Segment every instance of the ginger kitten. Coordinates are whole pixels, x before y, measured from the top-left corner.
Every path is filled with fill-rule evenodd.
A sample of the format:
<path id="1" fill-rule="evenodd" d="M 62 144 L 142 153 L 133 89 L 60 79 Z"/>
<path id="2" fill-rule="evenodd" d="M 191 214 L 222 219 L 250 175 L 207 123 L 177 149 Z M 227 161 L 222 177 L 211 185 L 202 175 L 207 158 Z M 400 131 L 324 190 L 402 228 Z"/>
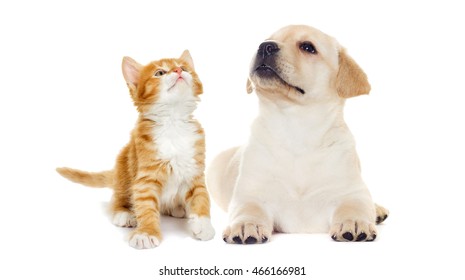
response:
<path id="1" fill-rule="evenodd" d="M 187 217 L 193 236 L 201 240 L 211 240 L 215 233 L 210 221 L 210 201 L 205 185 L 204 173 L 205 161 L 205 141 L 204 132 L 198 121 L 193 118 L 192 114 L 203 90 L 202 85 L 194 69 L 193 61 L 187 49 L 179 59 L 162 59 L 143 66 L 127 56 L 123 58 L 122 67 L 124 77 L 135 105 L 140 114 L 128 144 L 120 152 L 113 170 L 96 173 L 87 172 L 68 168 L 57 168 L 60 174 L 71 181 L 93 187 L 111 187 L 114 191 L 111 206 L 114 224 L 123 227 L 135 227 L 129 238 L 129 244 L 137 249 L 153 248 L 159 245 L 162 236 L 160 229 L 160 213 L 177 217 Z"/>

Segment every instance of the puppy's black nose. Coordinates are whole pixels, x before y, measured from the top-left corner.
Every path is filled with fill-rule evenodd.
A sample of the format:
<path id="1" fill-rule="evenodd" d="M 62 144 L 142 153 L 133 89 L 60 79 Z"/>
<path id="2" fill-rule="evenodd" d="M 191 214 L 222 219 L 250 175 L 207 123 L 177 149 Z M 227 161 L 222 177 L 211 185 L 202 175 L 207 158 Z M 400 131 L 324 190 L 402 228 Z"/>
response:
<path id="1" fill-rule="evenodd" d="M 258 55 L 264 58 L 272 55 L 279 51 L 279 49 L 278 45 L 274 42 L 270 41 L 267 41 L 260 44 L 258 51 Z"/>

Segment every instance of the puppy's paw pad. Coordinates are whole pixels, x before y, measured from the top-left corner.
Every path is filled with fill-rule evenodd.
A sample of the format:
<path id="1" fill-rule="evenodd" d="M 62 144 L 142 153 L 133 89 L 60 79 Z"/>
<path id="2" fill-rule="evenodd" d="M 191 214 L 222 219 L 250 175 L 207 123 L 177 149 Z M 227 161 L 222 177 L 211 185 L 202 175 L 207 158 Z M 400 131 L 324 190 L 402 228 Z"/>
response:
<path id="1" fill-rule="evenodd" d="M 112 221 L 114 225 L 122 227 L 136 227 L 137 223 L 135 216 L 130 212 L 126 211 L 119 211 L 115 213 L 114 213 Z"/>
<path id="2" fill-rule="evenodd" d="M 215 231 L 211 223 L 210 218 L 204 217 L 194 217 L 189 219 L 189 225 L 192 233 L 195 238 L 203 241 L 210 240 L 214 237 L 215 233 Z"/>
<path id="3" fill-rule="evenodd" d="M 253 223 L 243 223 L 245 224 L 240 224 L 227 227 L 223 233 L 223 239 L 226 243 L 235 244 L 255 244 L 266 243 L 271 235 L 272 229 L 269 228 L 263 225 L 257 225 Z"/>
<path id="4" fill-rule="evenodd" d="M 130 237 L 129 244 L 132 247 L 138 249 L 150 249 L 159 246 L 160 242 L 160 241 L 156 236 L 147 234 L 148 233 L 135 233 Z"/>
<path id="5" fill-rule="evenodd" d="M 330 231 L 330 235 L 333 240 L 338 241 L 343 241 L 347 242 L 354 241 L 358 242 L 365 241 L 372 241 L 376 239 L 377 232 L 374 224 L 372 223 L 361 221 L 347 220 L 341 223 L 337 223 L 333 224 Z"/>

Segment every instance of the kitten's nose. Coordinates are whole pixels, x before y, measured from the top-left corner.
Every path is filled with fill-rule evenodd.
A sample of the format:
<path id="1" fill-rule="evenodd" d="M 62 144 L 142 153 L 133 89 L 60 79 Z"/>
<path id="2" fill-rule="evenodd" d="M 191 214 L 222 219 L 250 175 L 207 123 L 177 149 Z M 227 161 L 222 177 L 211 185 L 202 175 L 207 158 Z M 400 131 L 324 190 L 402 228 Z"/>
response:
<path id="1" fill-rule="evenodd" d="M 179 67 L 178 67 L 173 70 L 173 71 L 179 75 L 181 75 L 182 71 L 183 70 Z"/>

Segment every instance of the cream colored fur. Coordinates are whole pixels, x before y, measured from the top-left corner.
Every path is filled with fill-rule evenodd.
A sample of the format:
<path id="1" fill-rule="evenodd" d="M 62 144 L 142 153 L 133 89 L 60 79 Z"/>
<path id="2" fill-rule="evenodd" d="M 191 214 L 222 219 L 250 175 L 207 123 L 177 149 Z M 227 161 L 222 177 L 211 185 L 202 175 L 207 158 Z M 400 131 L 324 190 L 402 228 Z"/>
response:
<path id="1" fill-rule="evenodd" d="M 210 165 L 207 175 L 207 185 L 214 200 L 225 210 L 229 212 L 229 225 L 222 234 L 227 243 L 263 243 L 269 239 L 273 231 L 300 233 L 329 232 L 333 239 L 339 241 L 373 241 L 377 234 L 375 223 L 387 218 L 387 210 L 374 204 L 369 192 L 362 179 L 354 139 L 343 118 L 343 109 L 346 98 L 369 93 L 370 87 L 366 75 L 335 39 L 316 29 L 306 26 L 288 26 L 276 32 L 266 41 L 276 43 L 280 50 L 274 53 L 276 78 L 266 78 L 257 74 L 255 61 L 263 55 L 259 53 L 253 58 L 247 88 L 249 92 L 254 90 L 259 98 L 259 113 L 252 125 L 248 142 L 242 146 L 230 149 L 217 156 Z M 304 42 L 311 42 L 317 50 L 315 54 L 304 51 Z"/>

